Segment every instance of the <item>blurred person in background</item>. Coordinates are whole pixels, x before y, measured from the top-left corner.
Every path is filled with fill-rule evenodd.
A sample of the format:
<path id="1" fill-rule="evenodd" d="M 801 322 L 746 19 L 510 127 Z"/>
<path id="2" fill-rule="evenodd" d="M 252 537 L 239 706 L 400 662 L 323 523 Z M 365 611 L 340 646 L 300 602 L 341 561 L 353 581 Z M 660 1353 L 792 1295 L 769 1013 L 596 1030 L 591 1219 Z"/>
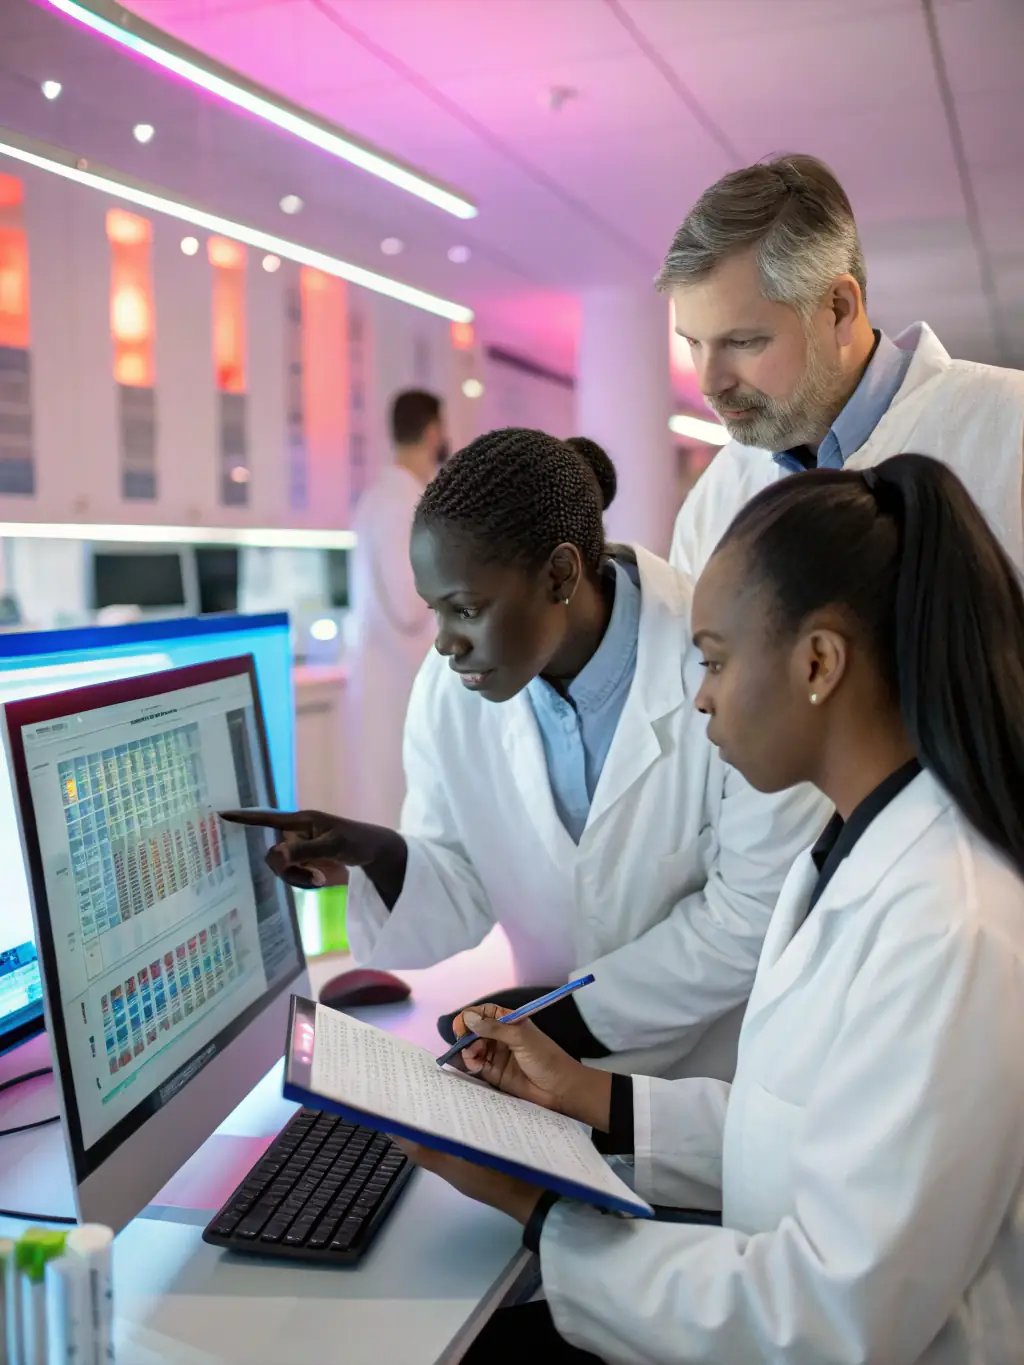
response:
<path id="1" fill-rule="evenodd" d="M 927 323 L 916 322 L 892 339 L 871 325 L 866 309 L 867 271 L 851 203 L 832 171 L 812 156 L 791 155 L 730 173 L 707 189 L 690 211 L 670 246 L 656 286 L 673 300 L 676 331 L 688 341 L 702 393 L 731 436 L 685 502 L 677 520 L 670 558 L 675 567 L 698 577 L 735 514 L 756 492 L 790 473 L 817 468 L 862 470 L 910 449 L 940 459 L 960 476 L 1018 568 L 1023 567 L 1022 484 L 1024 473 L 1024 373 L 951 358 Z"/>
<path id="2" fill-rule="evenodd" d="M 349 751 L 352 757 L 352 812 L 361 819 L 394 827 L 399 821 L 405 788 L 402 764 L 402 733 L 412 684 L 435 636 L 434 618 L 416 591 L 409 554 L 409 541 L 416 505 L 445 456 L 445 432 L 442 402 L 433 393 L 410 389 L 395 396 L 390 416 L 395 458 L 361 500 L 355 520 L 356 545 L 352 553 L 352 648 L 349 679 Z"/>

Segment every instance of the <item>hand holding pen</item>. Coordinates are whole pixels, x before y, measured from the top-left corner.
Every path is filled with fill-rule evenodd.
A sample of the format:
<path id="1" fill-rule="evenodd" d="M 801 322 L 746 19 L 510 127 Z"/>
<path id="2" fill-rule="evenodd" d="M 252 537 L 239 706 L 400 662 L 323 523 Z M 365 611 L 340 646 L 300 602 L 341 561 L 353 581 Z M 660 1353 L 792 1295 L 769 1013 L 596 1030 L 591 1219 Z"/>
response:
<path id="1" fill-rule="evenodd" d="M 470 1007 L 454 1020 L 454 1028 L 465 1048 L 460 1057 L 466 1072 L 509 1094 L 566 1115 L 602 1131 L 608 1131 L 612 1074 L 585 1066 L 568 1055 L 527 1018 L 512 1021 L 521 1011 L 510 1012 L 494 1004 Z M 469 1043 L 470 1030 L 476 1037 Z M 524 1008 L 535 1013 L 531 1005 Z"/>

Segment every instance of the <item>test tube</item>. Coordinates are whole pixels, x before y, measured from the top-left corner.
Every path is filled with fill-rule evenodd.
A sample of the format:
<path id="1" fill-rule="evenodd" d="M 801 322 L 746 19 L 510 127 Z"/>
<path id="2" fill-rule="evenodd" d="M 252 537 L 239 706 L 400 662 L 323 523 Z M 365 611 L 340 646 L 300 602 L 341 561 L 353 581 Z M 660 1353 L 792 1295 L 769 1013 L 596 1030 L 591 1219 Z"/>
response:
<path id="1" fill-rule="evenodd" d="M 77 1365 L 88 1360 L 91 1347 L 90 1331 L 85 1312 L 88 1269 L 79 1257 L 65 1254 L 46 1263 L 45 1284 L 47 1330 L 47 1365 Z"/>
<path id="2" fill-rule="evenodd" d="M 59 1231 L 41 1228 L 30 1228 L 19 1239 L 15 1248 L 15 1259 L 18 1275 L 21 1321 L 22 1353 L 21 1365 L 47 1365 L 47 1350 L 45 1272 L 47 1262 L 60 1256 L 63 1252 L 67 1234 Z"/>
<path id="3" fill-rule="evenodd" d="M 80 1360 L 80 1365 L 111 1365 L 114 1360 L 113 1323 L 112 1256 L 114 1234 L 110 1228 L 97 1224 L 85 1224 L 75 1229 L 67 1236 L 67 1253 L 82 1263 L 87 1272 L 84 1288 L 84 1315 L 87 1327 L 90 1349 Z"/>
<path id="4" fill-rule="evenodd" d="M 15 1244 L 11 1239 L 0 1238 L 0 1365 L 21 1365 L 21 1341 L 20 1318 L 14 1256 Z"/>

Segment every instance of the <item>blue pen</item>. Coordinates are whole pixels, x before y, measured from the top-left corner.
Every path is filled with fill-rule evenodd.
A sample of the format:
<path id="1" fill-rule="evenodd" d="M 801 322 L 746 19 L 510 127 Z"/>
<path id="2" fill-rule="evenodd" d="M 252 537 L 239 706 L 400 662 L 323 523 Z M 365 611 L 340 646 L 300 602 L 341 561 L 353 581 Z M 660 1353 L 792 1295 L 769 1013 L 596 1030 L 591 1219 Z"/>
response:
<path id="1" fill-rule="evenodd" d="M 527 1018 L 594 981 L 595 977 L 591 974 L 556 989 L 514 1011 L 499 1021 L 504 1024 L 510 1024 Z M 443 1067 L 462 1050 L 479 1039 L 479 1035 L 471 1032 L 466 1034 L 442 1055 L 436 1059 L 438 1065 Z"/>

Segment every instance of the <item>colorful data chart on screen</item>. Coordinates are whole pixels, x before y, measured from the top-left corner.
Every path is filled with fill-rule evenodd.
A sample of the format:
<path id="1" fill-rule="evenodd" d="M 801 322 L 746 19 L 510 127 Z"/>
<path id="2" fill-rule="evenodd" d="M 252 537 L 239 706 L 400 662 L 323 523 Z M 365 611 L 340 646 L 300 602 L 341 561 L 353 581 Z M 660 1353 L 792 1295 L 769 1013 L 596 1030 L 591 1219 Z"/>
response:
<path id="1" fill-rule="evenodd" d="M 102 995 L 101 1010 L 107 1066 L 111 1076 L 157 1050 L 188 1028 L 197 1016 L 209 1010 L 222 991 L 242 975 L 241 919 L 236 907 L 148 962 L 133 963 L 133 972 Z"/>
<path id="2" fill-rule="evenodd" d="M 197 724 L 190 724 L 59 763 L 58 767 L 83 939 L 86 943 L 190 887 L 195 893 L 223 882 L 230 870 L 217 817 L 210 807 Z"/>

